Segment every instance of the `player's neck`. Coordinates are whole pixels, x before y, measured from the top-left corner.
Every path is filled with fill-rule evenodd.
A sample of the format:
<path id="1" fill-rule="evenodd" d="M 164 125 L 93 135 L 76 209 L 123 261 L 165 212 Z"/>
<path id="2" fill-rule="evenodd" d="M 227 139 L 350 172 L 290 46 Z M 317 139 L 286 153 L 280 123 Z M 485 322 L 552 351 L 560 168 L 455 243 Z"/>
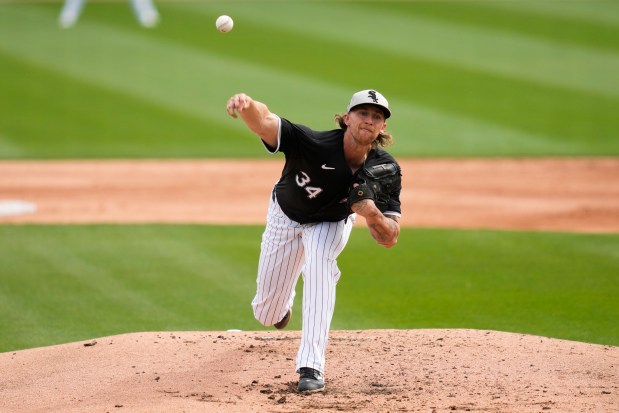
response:
<path id="1" fill-rule="evenodd" d="M 363 145 L 353 139 L 347 139 L 345 135 L 344 140 L 344 155 L 348 165 L 354 173 L 363 165 L 368 155 L 372 148 L 372 144 L 367 144 Z"/>

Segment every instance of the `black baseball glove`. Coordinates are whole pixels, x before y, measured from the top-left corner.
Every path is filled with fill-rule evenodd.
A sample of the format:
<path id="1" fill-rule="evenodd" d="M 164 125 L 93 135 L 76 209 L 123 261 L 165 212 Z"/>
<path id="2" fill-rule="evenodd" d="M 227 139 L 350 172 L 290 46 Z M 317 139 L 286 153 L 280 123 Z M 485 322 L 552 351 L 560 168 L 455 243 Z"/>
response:
<path id="1" fill-rule="evenodd" d="M 349 207 L 358 202 L 365 199 L 372 199 L 380 210 L 384 212 L 389 201 L 391 192 L 401 185 L 401 171 L 399 166 L 395 163 L 387 163 L 377 165 L 364 167 L 359 171 L 354 180 L 349 192 L 348 203 Z"/>

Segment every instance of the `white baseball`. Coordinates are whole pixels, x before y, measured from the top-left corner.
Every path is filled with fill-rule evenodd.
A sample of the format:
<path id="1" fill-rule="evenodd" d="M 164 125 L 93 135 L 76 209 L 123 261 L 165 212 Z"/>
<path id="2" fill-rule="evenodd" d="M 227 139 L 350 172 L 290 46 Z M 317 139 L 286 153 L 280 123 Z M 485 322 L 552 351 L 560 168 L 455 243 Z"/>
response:
<path id="1" fill-rule="evenodd" d="M 233 28 L 234 23 L 231 17 L 226 15 L 222 15 L 217 18 L 216 22 L 216 26 L 217 30 L 223 33 L 226 33 L 232 30 Z"/>

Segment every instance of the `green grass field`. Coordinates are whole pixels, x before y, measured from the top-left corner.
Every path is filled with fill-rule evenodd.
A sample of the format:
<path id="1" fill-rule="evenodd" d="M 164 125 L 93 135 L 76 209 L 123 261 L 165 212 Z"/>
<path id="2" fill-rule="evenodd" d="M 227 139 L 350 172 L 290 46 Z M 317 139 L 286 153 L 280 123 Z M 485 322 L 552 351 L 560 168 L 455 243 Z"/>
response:
<path id="1" fill-rule="evenodd" d="M 65 342 L 135 331 L 264 329 L 253 317 L 250 305 L 254 293 L 261 227 L 233 227 L 176 225 L 20 226 L 0 225 L 0 276 L 2 280 L 0 287 L 0 351 Z M 397 248 L 386 250 L 375 247 L 365 228 L 357 228 L 338 263 L 343 274 L 338 287 L 338 302 L 333 324 L 334 329 L 396 328 L 473 328 L 528 333 L 580 341 L 619 345 L 618 303 L 619 235 L 599 235 L 481 231 L 403 230 Z M 297 313 L 289 328 L 300 328 L 300 317 Z M 300 308 L 300 290 L 295 305 Z"/>
<path id="2" fill-rule="evenodd" d="M 324 129 L 334 128 L 333 115 L 344 110 L 353 91 L 375 87 L 389 98 L 395 114 L 388 124 L 398 143 L 392 150 L 398 156 L 606 156 L 619 154 L 619 8 L 616 1 L 337 1 L 230 1 L 156 2 L 163 18 L 158 28 L 148 30 L 137 25 L 126 1 L 99 3 L 88 0 L 78 25 L 65 31 L 57 26 L 60 3 L 32 3 L 27 0 L 0 4 L 0 131 L 0 158 L 199 157 L 262 156 L 262 150 L 239 123 L 225 115 L 225 102 L 232 93 L 243 91 L 268 103 L 275 113 Z M 226 12 L 237 22 L 232 33 L 222 34 L 214 30 L 215 17 Z"/>
<path id="3" fill-rule="evenodd" d="M 397 141 L 391 152 L 398 157 L 463 157 L 619 156 L 619 2 L 608 0 L 532 1 L 155 1 L 163 19 L 158 27 L 146 30 L 137 24 L 126 1 L 101 3 L 89 0 L 76 27 L 64 30 L 57 25 L 61 2 L 0 0 L 0 160 L 40 159 L 265 157 L 263 148 L 242 124 L 225 114 L 226 98 L 241 90 L 265 102 L 279 115 L 321 129 L 334 128 L 333 115 L 344 110 L 353 91 L 374 87 L 386 95 L 394 111 L 388 126 Z M 261 329 L 251 314 L 261 227 L 158 225 L 4 225 L 0 228 L 0 352 L 135 331 Z M 398 247 L 388 251 L 375 246 L 364 228 L 358 228 L 340 259 L 341 277 L 333 329 L 397 328 L 475 328 L 526 333 L 619 346 L 619 234 L 601 235 L 493 231 L 403 230 Z M 235 29 L 226 35 L 216 32 L 213 21 L 222 13 L 234 17 Z M 300 328 L 298 315 L 290 327 Z"/>

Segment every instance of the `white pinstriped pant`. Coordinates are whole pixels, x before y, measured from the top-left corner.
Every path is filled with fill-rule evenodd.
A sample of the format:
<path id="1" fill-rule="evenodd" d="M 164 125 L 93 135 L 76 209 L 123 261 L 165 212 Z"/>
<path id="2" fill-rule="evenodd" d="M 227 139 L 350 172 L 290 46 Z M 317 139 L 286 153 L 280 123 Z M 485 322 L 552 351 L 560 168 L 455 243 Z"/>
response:
<path id="1" fill-rule="evenodd" d="M 336 260 L 348 241 L 354 221 L 355 215 L 338 222 L 325 222 L 313 224 L 301 224 L 288 218 L 280 208 L 276 200 L 272 195 L 269 206 L 266 227 L 263 234 L 257 280 L 257 291 L 252 303 L 254 317 L 264 325 L 269 326 L 279 322 L 293 305 L 296 284 L 301 273 L 303 274 L 302 335 L 301 342 L 296 361 L 297 372 L 301 367 L 310 367 L 324 373 L 326 347 L 336 299 L 336 285 L 341 274 L 337 266 Z"/>

